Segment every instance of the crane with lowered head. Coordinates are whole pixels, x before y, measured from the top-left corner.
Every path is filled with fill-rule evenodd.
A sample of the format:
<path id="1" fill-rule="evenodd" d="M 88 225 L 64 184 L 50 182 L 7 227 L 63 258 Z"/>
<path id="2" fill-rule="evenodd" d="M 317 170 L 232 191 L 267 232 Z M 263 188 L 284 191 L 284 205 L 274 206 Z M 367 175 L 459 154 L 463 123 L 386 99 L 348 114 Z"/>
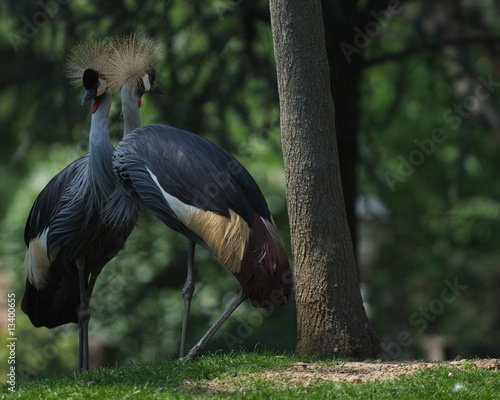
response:
<path id="1" fill-rule="evenodd" d="M 180 358 L 191 359 L 199 355 L 208 341 L 228 317 L 248 297 L 255 307 L 266 307 L 282 303 L 290 296 L 292 289 L 292 276 L 284 244 L 277 230 L 262 192 L 247 170 L 230 154 L 214 143 L 191 132 L 164 125 L 143 125 L 133 130 L 118 143 L 113 158 L 113 167 L 118 179 L 118 183 L 103 212 L 103 217 L 111 226 L 129 225 L 135 214 L 135 210 L 145 205 L 166 225 L 188 238 L 189 242 L 187 277 L 183 290 L 184 312 L 181 339 Z M 240 293 L 190 352 L 185 357 L 185 341 L 188 315 L 194 290 L 193 263 L 195 243 L 211 251 L 222 265 L 237 278 L 241 286 Z M 126 74 L 122 74 L 122 78 L 118 85 L 122 85 L 122 102 L 124 92 L 134 95 L 133 81 L 127 79 Z"/>

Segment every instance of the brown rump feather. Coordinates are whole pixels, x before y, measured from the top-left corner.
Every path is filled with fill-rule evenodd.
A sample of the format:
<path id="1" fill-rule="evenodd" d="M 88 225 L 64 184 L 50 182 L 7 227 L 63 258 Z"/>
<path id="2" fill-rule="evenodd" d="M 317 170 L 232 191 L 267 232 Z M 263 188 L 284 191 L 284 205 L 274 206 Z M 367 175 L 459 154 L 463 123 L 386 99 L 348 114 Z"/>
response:
<path id="1" fill-rule="evenodd" d="M 197 210 L 190 216 L 188 225 L 191 230 L 202 238 L 222 265 L 236 276 L 245 292 L 249 297 L 255 307 L 262 308 L 282 303 L 290 296 L 292 289 L 292 276 L 288 259 L 283 242 L 273 221 L 264 220 L 255 212 L 252 230 L 246 222 L 240 215 L 229 209 L 230 218 L 207 211 Z"/>
<path id="2" fill-rule="evenodd" d="M 274 304 L 281 304 L 290 296 L 292 289 L 292 276 L 288 259 L 283 242 L 273 222 L 262 219 L 256 212 L 254 215 L 253 228 L 250 233 L 244 256 L 241 263 L 240 273 L 235 274 L 245 292 L 249 297 L 252 303 L 255 307 L 262 308 L 268 307 Z"/>

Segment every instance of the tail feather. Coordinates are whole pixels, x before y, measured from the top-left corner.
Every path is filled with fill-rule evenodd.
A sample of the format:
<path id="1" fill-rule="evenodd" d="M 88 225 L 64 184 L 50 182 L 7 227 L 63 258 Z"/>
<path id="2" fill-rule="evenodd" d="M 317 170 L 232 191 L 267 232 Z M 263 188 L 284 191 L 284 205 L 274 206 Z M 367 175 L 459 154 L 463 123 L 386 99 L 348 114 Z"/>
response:
<path id="1" fill-rule="evenodd" d="M 255 307 L 262 308 L 268 307 L 274 304 L 281 304 L 290 296 L 292 289 L 292 276 L 288 259 L 283 242 L 273 222 L 265 220 L 255 213 L 253 224 L 242 261 L 240 271 L 235 274 L 239 281 L 243 289 L 248 296 Z"/>
<path id="2" fill-rule="evenodd" d="M 66 279 L 50 280 L 48 285 L 41 289 L 37 289 L 27 278 L 25 293 L 22 300 L 21 307 L 23 311 L 29 318 L 32 324 L 36 327 L 44 326 L 48 328 L 53 328 L 68 323 L 74 323 L 78 322 L 77 310 L 80 302 L 79 295 L 78 281 L 73 280 L 69 281 Z"/>

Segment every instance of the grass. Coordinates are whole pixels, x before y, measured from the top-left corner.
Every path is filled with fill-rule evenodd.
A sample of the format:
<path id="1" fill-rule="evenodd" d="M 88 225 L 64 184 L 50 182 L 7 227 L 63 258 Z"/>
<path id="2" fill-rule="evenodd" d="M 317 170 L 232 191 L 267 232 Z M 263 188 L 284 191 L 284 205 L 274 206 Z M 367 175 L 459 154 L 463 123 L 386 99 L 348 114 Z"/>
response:
<path id="1" fill-rule="evenodd" d="M 273 399 L 315 399 L 334 398 L 391 399 L 396 398 L 411 399 L 500 399 L 500 373 L 470 366 L 461 369 L 445 366 L 425 370 L 393 380 L 351 384 L 330 382 L 319 378 L 298 384 L 291 381 L 289 375 L 279 372 L 291 368 L 297 362 L 320 364 L 326 368 L 342 361 L 336 361 L 300 356 L 292 354 L 234 352 L 230 354 L 215 354 L 188 363 L 171 360 L 148 364 L 120 365 L 109 368 L 102 368 L 87 374 L 80 375 L 75 373 L 55 377 L 19 382 L 14 393 L 10 392 L 5 385 L 0 388 L 0 398 L 45 399 L 192 399 L 204 398 Z M 262 374 L 267 371 L 272 372 L 267 377 Z M 212 384 L 224 381 L 225 385 Z"/>

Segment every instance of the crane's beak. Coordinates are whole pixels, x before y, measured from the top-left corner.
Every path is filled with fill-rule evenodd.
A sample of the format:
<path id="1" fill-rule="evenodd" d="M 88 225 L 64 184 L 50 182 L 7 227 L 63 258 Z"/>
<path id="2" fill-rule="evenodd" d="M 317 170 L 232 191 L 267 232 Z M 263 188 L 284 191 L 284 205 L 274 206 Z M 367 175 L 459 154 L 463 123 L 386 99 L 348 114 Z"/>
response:
<path id="1" fill-rule="evenodd" d="M 96 88 L 91 88 L 93 89 L 87 89 L 81 102 L 81 104 L 82 106 L 90 100 L 95 98 L 96 96 Z"/>
<path id="2" fill-rule="evenodd" d="M 161 94 L 166 94 L 166 92 L 160 87 L 155 83 L 152 83 L 151 87 L 149 91 L 150 93 Z"/>

